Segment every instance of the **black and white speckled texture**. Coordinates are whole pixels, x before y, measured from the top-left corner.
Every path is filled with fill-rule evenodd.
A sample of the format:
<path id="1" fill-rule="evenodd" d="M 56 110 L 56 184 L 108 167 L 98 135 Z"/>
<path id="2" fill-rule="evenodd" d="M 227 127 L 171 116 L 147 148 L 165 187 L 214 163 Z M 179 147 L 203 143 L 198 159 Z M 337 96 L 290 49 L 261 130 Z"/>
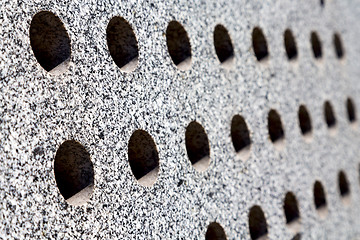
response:
<path id="1" fill-rule="evenodd" d="M 207 225 L 214 220 L 222 225 L 229 239 L 250 239 L 247 216 L 251 206 L 258 204 L 265 211 L 270 239 L 291 239 L 293 235 L 286 227 L 282 204 L 286 191 L 292 190 L 299 201 L 302 239 L 355 239 L 360 235 L 359 134 L 359 126 L 350 126 L 346 117 L 345 99 L 350 95 L 360 110 L 359 26 L 360 6 L 357 1 L 325 0 L 325 6 L 321 7 L 318 0 L 297 1 L 281 0 L 142 1 L 137 0 L 119 1 L 1 0 L 0 17 L 0 239 L 204 239 Z M 74 139 L 82 143 L 91 154 L 95 173 L 95 189 L 90 201 L 82 207 L 74 207 L 65 202 L 56 185 L 53 169 L 53 161 L 57 149 L 63 140 Z M 30 46 L 29 28 L 32 17 L 41 10 L 48 10 L 60 17 L 70 37 L 72 54 L 69 68 L 61 75 L 50 75 L 37 62 Z M 150 133 L 159 149 L 160 167 L 158 180 L 152 188 L 140 186 L 133 176 L 127 158 L 127 145 L 132 132 L 140 128 Z M 106 39 L 106 27 L 111 18 L 117 15 L 124 17 L 133 27 L 139 45 L 139 65 L 132 73 L 123 73 L 113 61 L 108 51 Z M 185 146 L 185 128 L 194 119 L 204 126 L 210 142 L 211 164 L 205 173 L 196 172 L 187 157 Z M 192 48 L 192 65 L 189 71 L 180 71 L 173 64 L 167 50 L 165 33 L 167 25 L 172 20 L 180 21 L 188 33 Z M 235 114 L 243 115 L 251 131 L 252 146 L 250 158 L 245 162 L 235 155 L 230 136 L 230 121 Z M 230 69 L 220 66 L 213 44 L 213 29 L 219 22 L 227 28 L 232 39 L 235 51 L 235 61 Z M 268 138 L 266 117 L 270 108 L 275 108 L 281 115 L 285 132 L 285 148 L 281 151 L 276 150 Z M 267 38 L 270 56 L 265 63 L 258 63 L 251 48 L 251 31 L 256 26 L 260 26 Z M 327 196 L 329 213 L 326 219 L 320 220 L 313 203 L 312 187 L 316 178 L 323 182 Z M 310 143 L 305 142 L 298 127 L 297 110 L 301 103 L 305 103 L 312 117 L 313 137 Z M 296 62 L 288 62 L 283 45 L 283 31 L 290 27 L 297 41 L 299 56 Z M 349 179 L 351 191 L 351 205 L 343 206 L 338 193 L 337 174 L 340 169 L 344 169 Z M 336 135 L 330 135 L 323 118 L 323 104 L 326 99 L 331 101 L 338 121 Z M 323 44 L 323 60 L 313 60 L 309 38 L 312 30 L 317 31 Z M 346 53 L 345 59 L 340 61 L 336 58 L 332 42 L 332 33 L 340 32 Z"/>

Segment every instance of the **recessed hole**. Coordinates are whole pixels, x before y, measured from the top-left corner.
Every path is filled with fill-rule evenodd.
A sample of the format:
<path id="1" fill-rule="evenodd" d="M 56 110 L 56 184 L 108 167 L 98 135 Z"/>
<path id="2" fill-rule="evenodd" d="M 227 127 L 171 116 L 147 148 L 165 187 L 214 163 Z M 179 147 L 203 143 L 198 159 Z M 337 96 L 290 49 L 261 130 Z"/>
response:
<path id="1" fill-rule="evenodd" d="M 205 239 L 208 240 L 227 240 L 225 232 L 221 225 L 215 222 L 214 222 L 210 224 L 209 225 L 206 234 Z"/>
<path id="2" fill-rule="evenodd" d="M 297 46 L 293 35 L 290 29 L 287 29 L 284 34 L 284 42 L 287 55 L 287 56 L 289 60 L 293 60 L 297 58 L 297 54 L 298 54 L 297 50 Z"/>
<path id="3" fill-rule="evenodd" d="M 257 206 L 253 206 L 250 210 L 249 217 L 249 227 L 250 235 L 252 240 L 261 239 L 267 236 L 268 231 L 267 228 L 267 224 L 264 213 L 260 207 L 256 205 Z"/>
<path id="4" fill-rule="evenodd" d="M 325 193 L 323 186 L 319 181 L 316 181 L 314 185 L 313 191 L 314 197 L 314 201 L 315 207 L 317 210 L 320 216 L 325 216 L 327 212 L 326 208 L 327 204 Z"/>
<path id="5" fill-rule="evenodd" d="M 122 71 L 127 72 L 133 71 L 137 67 L 139 54 L 138 51 L 138 43 L 134 32 L 132 28 L 128 22 L 123 18 L 118 16 L 114 16 L 110 21 L 108 25 L 106 30 L 107 36 L 107 41 L 109 52 L 115 63 Z"/>
<path id="6" fill-rule="evenodd" d="M 229 34 L 226 28 L 222 25 L 218 24 L 215 28 L 214 33 L 214 44 L 217 56 L 220 62 L 224 64 L 226 63 L 230 63 L 234 58 L 234 51 L 232 42 Z"/>
<path id="7" fill-rule="evenodd" d="M 352 123 L 354 123 L 356 120 L 357 119 L 356 114 L 355 107 L 353 102 L 351 98 L 348 98 L 346 102 L 347 113 L 349 122 Z"/>
<path id="8" fill-rule="evenodd" d="M 150 134 L 143 130 L 136 130 L 130 138 L 128 145 L 128 158 L 131 169 L 135 177 L 141 185 L 146 186 L 152 186 L 155 182 L 157 178 L 159 169 L 159 161 L 158 152 L 154 141 Z"/>
<path id="9" fill-rule="evenodd" d="M 286 223 L 288 227 L 292 229 L 296 232 L 300 230 L 300 226 L 299 222 L 300 216 L 297 199 L 296 199 L 295 195 L 291 192 L 288 192 L 285 197 L 284 202 L 284 210 L 286 219 Z"/>
<path id="10" fill-rule="evenodd" d="M 336 55 L 339 59 L 343 58 L 344 54 L 344 50 L 343 48 L 342 41 L 339 34 L 337 33 L 336 32 L 333 36 L 333 42 L 335 50 Z"/>
<path id="11" fill-rule="evenodd" d="M 325 0 L 320 0 L 320 4 L 323 8 L 325 4 Z"/>
<path id="12" fill-rule="evenodd" d="M 301 131 L 304 136 L 308 136 L 311 134 L 312 130 L 312 126 L 310 116 L 308 112 L 308 111 L 304 105 L 301 105 L 299 108 L 298 113 L 299 123 Z"/>
<path id="13" fill-rule="evenodd" d="M 338 175 L 338 179 L 339 189 L 341 197 L 346 197 L 350 195 L 350 190 L 349 183 L 345 174 L 343 171 L 340 171 Z"/>
<path id="14" fill-rule="evenodd" d="M 272 109 L 269 113 L 268 116 L 268 129 L 270 138 L 273 143 L 274 143 L 278 142 L 284 138 L 284 133 L 282 124 L 280 116 L 276 111 Z"/>
<path id="15" fill-rule="evenodd" d="M 320 59 L 322 56 L 322 48 L 320 40 L 316 32 L 312 32 L 311 35 L 311 42 L 312 46 L 313 54 L 316 59 Z"/>
<path id="16" fill-rule="evenodd" d="M 250 134 L 246 123 L 244 119 L 244 118 L 239 115 L 235 115 L 232 119 L 231 126 L 231 134 L 233 145 L 235 149 L 236 152 L 239 153 L 243 151 L 249 151 L 251 142 L 250 138 Z"/>
<path id="17" fill-rule="evenodd" d="M 266 40 L 262 30 L 258 27 L 255 27 L 253 30 L 252 35 L 252 39 L 253 49 L 256 57 L 258 61 L 261 61 L 267 58 L 269 54 L 268 51 L 267 41 Z"/>
<path id="18" fill-rule="evenodd" d="M 187 126 L 185 134 L 185 138 L 187 153 L 190 160 L 194 168 L 198 171 L 204 171 L 208 168 L 210 161 L 210 151 L 208 139 L 207 135 L 204 129 L 200 124 L 194 121 Z"/>
<path id="19" fill-rule="evenodd" d="M 167 45 L 169 53 L 174 63 L 178 68 L 182 70 L 188 70 L 191 66 L 191 47 L 189 38 L 187 33 L 183 26 L 179 22 L 175 21 L 171 21 L 168 26 L 166 32 Z"/>
<path id="20" fill-rule="evenodd" d="M 69 140 L 64 142 L 63 142 L 57 150 L 54 162 L 54 167 L 55 179 L 60 192 L 69 204 L 77 206 L 85 203 L 89 200 L 91 195 L 93 191 L 94 181 L 94 174 L 93 165 L 90 158 L 90 155 L 84 147 L 79 143 L 73 140 Z"/>
<path id="21" fill-rule="evenodd" d="M 326 101 L 324 105 L 324 110 L 325 120 L 328 127 L 329 128 L 334 128 L 336 125 L 336 119 L 333 110 L 332 106 L 329 101 Z"/>
<path id="22" fill-rule="evenodd" d="M 40 65 L 47 71 L 56 74 L 61 73 L 65 71 L 69 63 L 71 52 L 70 39 L 66 30 L 64 26 L 59 17 L 52 13 L 47 11 L 41 11 L 34 16 L 31 22 L 30 27 L 30 43 L 35 56 Z"/>

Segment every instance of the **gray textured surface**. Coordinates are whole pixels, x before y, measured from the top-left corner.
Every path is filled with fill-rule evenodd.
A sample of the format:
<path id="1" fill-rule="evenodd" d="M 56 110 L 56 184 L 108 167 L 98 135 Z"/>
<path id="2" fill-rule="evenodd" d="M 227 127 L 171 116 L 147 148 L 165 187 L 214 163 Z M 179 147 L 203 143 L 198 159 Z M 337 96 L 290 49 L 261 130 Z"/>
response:
<path id="1" fill-rule="evenodd" d="M 113 1 L 13 1 L 1 0 L 0 21 L 0 239 L 204 239 L 208 223 L 215 221 L 222 225 L 229 239 L 250 239 L 247 214 L 254 204 L 260 205 L 266 215 L 270 239 L 291 239 L 294 234 L 286 228 L 282 205 L 286 191 L 293 191 L 298 199 L 301 218 L 302 239 L 353 239 L 360 235 L 360 194 L 358 166 L 359 162 L 359 126 L 351 127 L 346 118 L 345 100 L 349 96 L 360 107 L 359 92 L 359 26 L 360 6 L 357 1 L 325 0 L 325 7 L 321 7 L 318 0 L 298 1 L 283 0 L 271 1 Z M 94 165 L 95 181 L 94 193 L 88 203 L 80 207 L 70 206 L 62 197 L 56 185 L 53 168 L 55 154 L 62 141 L 74 139 L 82 143 L 89 152 Z M 38 64 L 30 47 L 29 28 L 32 16 L 42 10 L 48 10 L 56 14 L 63 22 L 71 40 L 71 57 L 69 69 L 59 75 L 51 75 Z M 158 179 L 152 188 L 140 186 L 132 174 L 127 158 L 127 145 L 132 132 L 139 128 L 147 131 L 153 138 L 159 151 L 160 167 Z M 125 18 L 134 30 L 139 45 L 139 64 L 133 72 L 125 73 L 118 68 L 109 54 L 106 39 L 106 27 L 111 18 L 117 15 Z M 210 167 L 203 173 L 196 172 L 188 159 L 184 142 L 186 126 L 195 119 L 204 126 L 209 138 L 211 159 Z M 175 19 L 180 22 L 187 31 L 192 47 L 192 64 L 190 70 L 180 71 L 173 64 L 167 50 L 165 33 L 168 22 Z M 235 113 L 244 117 L 251 132 L 252 145 L 250 158 L 245 162 L 235 155 L 230 136 L 230 122 Z M 235 59 L 232 68 L 225 68 L 219 64 L 213 44 L 213 28 L 220 23 L 228 29 L 235 49 Z M 285 132 L 285 147 L 280 151 L 274 148 L 268 137 L 266 116 L 270 108 L 275 108 L 281 116 Z M 258 63 L 251 48 L 251 32 L 254 26 L 260 26 L 267 38 L 270 57 L 265 63 Z M 320 179 L 326 189 L 329 215 L 321 221 L 314 207 L 312 189 L 315 179 Z M 297 110 L 301 103 L 306 104 L 311 116 L 313 127 L 313 137 L 310 143 L 305 142 L 298 127 Z M 299 57 L 297 61 L 291 63 L 287 60 L 283 44 L 283 31 L 290 27 L 297 41 Z M 350 182 L 351 204 L 345 208 L 338 194 L 337 175 L 340 169 L 344 169 Z M 326 99 L 331 101 L 338 121 L 336 134 L 330 135 L 323 118 L 323 104 Z M 317 31 L 323 44 L 323 59 L 319 61 L 313 59 L 309 37 L 312 30 Z M 336 59 L 331 36 L 336 31 L 340 33 L 346 53 L 344 61 Z"/>

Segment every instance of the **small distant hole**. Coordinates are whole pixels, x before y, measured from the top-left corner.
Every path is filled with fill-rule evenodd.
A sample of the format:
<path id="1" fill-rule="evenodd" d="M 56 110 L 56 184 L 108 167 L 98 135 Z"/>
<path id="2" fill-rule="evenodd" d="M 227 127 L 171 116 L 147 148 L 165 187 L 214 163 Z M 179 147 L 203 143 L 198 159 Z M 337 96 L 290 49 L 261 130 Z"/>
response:
<path id="1" fill-rule="evenodd" d="M 325 4 L 325 0 L 320 0 L 320 4 L 323 8 Z"/>
<path id="2" fill-rule="evenodd" d="M 343 171 L 340 171 L 338 175 L 338 180 L 340 195 L 343 197 L 345 197 L 349 195 L 350 193 L 349 183 L 345 174 Z"/>
<path id="3" fill-rule="evenodd" d="M 323 186 L 319 181 L 316 181 L 314 185 L 313 192 L 314 190 L 314 201 L 315 207 L 318 211 L 320 215 L 324 216 L 326 212 L 326 207 L 327 205 L 325 193 Z"/>
<path id="4" fill-rule="evenodd" d="M 298 55 L 296 43 L 293 35 L 290 29 L 287 29 L 284 34 L 284 42 L 287 55 L 287 56 L 289 60 L 293 60 L 297 58 L 297 53 Z"/>
<path id="5" fill-rule="evenodd" d="M 303 135 L 308 135 L 310 134 L 312 130 L 312 126 L 310 116 L 308 112 L 308 111 L 304 105 L 301 105 L 299 108 L 298 115 L 300 127 L 301 131 Z"/>
<path id="6" fill-rule="evenodd" d="M 249 227 L 251 239 L 254 240 L 259 239 L 266 236 L 268 232 L 266 218 L 265 220 L 265 216 L 262 210 L 258 205 L 254 206 L 250 209 L 249 218 Z"/>
<path id="7" fill-rule="evenodd" d="M 284 137 L 284 133 L 282 124 L 280 116 L 275 110 L 270 110 L 269 114 L 268 115 L 268 129 L 270 138 L 273 143 L 283 139 Z"/>
<path id="8" fill-rule="evenodd" d="M 135 177 L 141 185 L 148 186 L 152 186 L 155 182 L 157 178 L 159 169 L 159 161 L 158 152 L 154 141 L 150 134 L 143 130 L 136 130 L 130 138 L 128 145 L 128 157 L 130 166 L 133 173 Z"/>
<path id="9" fill-rule="evenodd" d="M 210 224 L 209 225 L 206 234 L 206 235 L 205 239 L 208 240 L 227 240 L 225 232 L 221 225 L 215 222 L 214 222 Z"/>
<path id="10" fill-rule="evenodd" d="M 258 61 L 261 61 L 267 58 L 269 54 L 268 51 L 267 41 L 266 40 L 262 30 L 258 27 L 256 27 L 253 29 L 252 36 L 252 42 L 255 55 Z"/>
<path id="11" fill-rule="evenodd" d="M 232 42 L 229 34 L 227 30 L 224 26 L 219 24 L 220 25 L 216 25 L 214 32 L 214 43 L 217 56 L 220 62 L 223 63 L 228 62 L 233 60 L 234 56 L 234 51 Z"/>
<path id="12" fill-rule="evenodd" d="M 190 68 L 191 64 L 191 47 L 189 38 L 187 33 L 183 26 L 179 22 L 175 21 L 171 21 L 168 26 L 166 32 L 167 44 L 169 53 L 174 63 L 178 68 L 182 70 L 186 70 Z"/>
<path id="13" fill-rule="evenodd" d="M 353 102 L 351 98 L 348 98 L 346 102 L 347 113 L 349 122 L 351 123 L 355 122 L 357 118 L 356 115 L 355 107 Z"/>
<path id="14" fill-rule="evenodd" d="M 110 21 L 107 27 L 106 34 L 107 32 L 107 42 L 109 51 L 111 56 L 116 64 L 122 71 L 127 72 L 133 71 L 136 67 L 138 63 L 138 45 L 136 37 L 134 32 L 132 28 L 128 22 L 123 18 L 118 16 L 114 16 Z"/>
<path id="15" fill-rule="evenodd" d="M 250 134 L 246 123 L 244 119 L 244 118 L 239 115 L 235 115 L 232 120 L 231 125 L 231 134 L 233 145 L 235 149 L 236 152 L 239 152 L 243 150 L 249 150 L 251 142 L 250 138 Z"/>
<path id="16" fill-rule="evenodd" d="M 299 230 L 299 226 L 297 226 L 300 218 L 300 216 L 297 199 L 296 199 L 295 195 L 291 192 L 288 192 L 285 197 L 284 202 L 284 209 L 286 220 L 287 225 L 290 227 L 294 228 L 296 227 L 297 229 L 295 230 Z"/>
<path id="17" fill-rule="evenodd" d="M 341 59 L 342 57 L 343 59 L 344 54 L 344 50 L 343 48 L 342 41 L 339 34 L 337 33 L 335 33 L 333 37 L 333 42 L 335 49 L 335 51 L 337 58 Z"/>
<path id="18" fill-rule="evenodd" d="M 336 125 L 336 119 L 334 114 L 333 109 L 329 101 L 326 101 L 324 105 L 324 112 L 325 118 L 328 128 L 334 128 Z"/>
<path id="19" fill-rule="evenodd" d="M 320 59 L 322 56 L 322 48 L 321 43 L 318 36 L 316 32 L 312 32 L 311 35 L 311 42 L 312 46 L 313 54 L 316 59 Z"/>
<path id="20" fill-rule="evenodd" d="M 46 11 L 41 11 L 34 16 L 31 22 L 30 27 L 30 43 L 35 56 L 40 65 L 47 71 L 55 74 L 63 72 L 67 68 L 69 61 L 71 53 L 70 39 L 66 30 L 64 26 L 59 17 L 50 12 Z"/>
<path id="21" fill-rule="evenodd" d="M 185 134 L 185 140 L 187 152 L 189 158 L 194 168 L 198 171 L 205 171 L 209 165 L 210 161 L 210 151 L 208 139 L 207 135 L 203 127 L 197 122 L 193 121 L 187 126 Z"/>
<path id="22" fill-rule="evenodd" d="M 68 140 L 61 144 L 56 153 L 54 163 L 54 167 L 55 179 L 60 192 L 69 204 L 77 206 L 85 203 L 89 200 L 91 195 L 93 191 L 94 181 L 94 174 L 93 165 L 90 159 L 90 155 L 84 147 L 79 143 L 73 140 Z"/>

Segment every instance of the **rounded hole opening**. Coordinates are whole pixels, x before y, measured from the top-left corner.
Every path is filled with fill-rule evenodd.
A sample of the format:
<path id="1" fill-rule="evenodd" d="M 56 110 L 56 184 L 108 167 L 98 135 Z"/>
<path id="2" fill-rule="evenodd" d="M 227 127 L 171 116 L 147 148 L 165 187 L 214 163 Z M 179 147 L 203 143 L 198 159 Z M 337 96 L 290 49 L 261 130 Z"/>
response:
<path id="1" fill-rule="evenodd" d="M 327 213 L 327 203 L 324 189 L 322 184 L 318 181 L 316 181 L 314 185 L 313 191 L 314 197 L 314 201 L 315 207 L 318 213 L 321 217 L 325 217 Z"/>
<path id="2" fill-rule="evenodd" d="M 261 207 L 256 205 L 251 208 L 249 214 L 249 227 L 250 235 L 252 240 L 262 239 L 266 238 L 266 237 L 268 233 L 267 224 L 264 213 L 263 212 L 261 208 Z"/>
<path id="3" fill-rule="evenodd" d="M 70 38 L 62 22 L 59 17 L 52 13 L 47 11 L 41 11 L 34 16 L 31 22 L 30 27 L 30 43 L 34 54 L 39 64 L 47 71 L 53 74 L 58 74 L 64 72 L 67 68 L 70 62 L 71 50 Z"/>
<path id="4" fill-rule="evenodd" d="M 218 24 L 215 28 L 214 33 L 214 44 L 217 56 L 219 60 L 222 64 L 229 64 L 233 61 L 234 57 L 234 51 L 232 41 L 229 34 L 227 29 L 222 25 Z"/>
<path id="5" fill-rule="evenodd" d="M 187 33 L 183 26 L 179 22 L 175 21 L 171 21 L 168 25 L 166 32 L 167 45 L 168 49 L 170 55 L 172 60 L 177 67 L 182 70 L 188 70 L 191 66 L 191 46 L 189 38 Z"/>
<path id="6" fill-rule="evenodd" d="M 357 118 L 356 113 L 355 106 L 351 98 L 348 98 L 346 102 L 347 113 L 349 122 L 352 123 L 356 122 Z"/>
<path id="7" fill-rule="evenodd" d="M 268 130 L 270 139 L 273 143 L 278 145 L 281 146 L 278 144 L 283 144 L 284 134 L 284 132 L 280 116 L 276 111 L 272 109 L 272 110 L 269 111 L 268 116 Z"/>
<path id="8" fill-rule="evenodd" d="M 187 126 L 185 134 L 185 140 L 187 153 L 190 161 L 193 166 L 196 170 L 201 172 L 206 170 L 210 163 L 210 151 L 208 138 L 206 133 L 204 129 L 200 124 L 194 121 Z"/>
<path id="9" fill-rule="evenodd" d="M 255 27 L 253 30 L 252 35 L 252 39 L 253 49 L 256 57 L 258 61 L 262 61 L 266 59 L 268 56 L 269 55 L 268 50 L 267 42 L 262 30 L 258 27 Z"/>
<path id="10" fill-rule="evenodd" d="M 297 58 L 297 54 L 298 55 L 296 42 L 291 30 L 289 29 L 287 29 L 284 34 L 284 42 L 287 55 L 289 61 L 290 60 L 294 60 Z"/>
<path id="11" fill-rule="evenodd" d="M 247 159 L 248 156 L 250 152 L 250 147 L 251 143 L 249 130 L 245 121 L 243 117 L 239 115 L 235 115 L 232 119 L 231 126 L 231 136 L 234 148 L 237 153 L 242 155 L 243 160 Z"/>
<path id="12" fill-rule="evenodd" d="M 225 232 L 221 225 L 215 222 L 212 223 L 208 225 L 210 226 L 208 226 L 205 239 L 208 240 L 227 240 Z"/>
<path id="13" fill-rule="evenodd" d="M 345 203 L 348 203 L 349 198 L 350 194 L 350 188 L 348 180 L 344 171 L 340 171 L 338 174 L 338 183 L 340 195 L 341 196 L 343 201 L 345 201 Z"/>
<path id="14" fill-rule="evenodd" d="M 133 71 L 137 67 L 139 54 L 138 51 L 138 43 L 134 32 L 131 26 L 124 18 L 118 16 L 114 16 L 110 21 L 108 25 L 106 30 L 107 38 L 107 43 L 110 54 L 112 58 L 115 63 L 121 70 L 125 72 L 129 72 Z"/>
<path id="15" fill-rule="evenodd" d="M 296 199 L 295 195 L 291 192 L 288 192 L 285 197 L 284 202 L 284 211 L 286 219 L 286 223 L 288 227 L 296 232 L 298 232 L 300 229 L 300 216 L 297 199 Z"/>
<path id="16" fill-rule="evenodd" d="M 59 190 L 61 194 L 69 204 L 77 206 L 85 204 L 90 198 L 93 192 L 94 184 L 94 174 L 93 163 L 91 162 L 90 155 L 83 145 L 76 141 L 72 140 L 67 140 L 60 145 L 56 153 L 54 164 L 55 179 Z"/>
<path id="17" fill-rule="evenodd" d="M 302 105 L 299 107 L 298 114 L 299 123 L 301 131 L 305 138 L 311 137 L 312 129 L 311 119 L 309 113 L 307 109 L 304 105 Z"/>
<path id="18" fill-rule="evenodd" d="M 339 34 L 337 33 L 336 32 L 333 36 L 333 42 L 335 50 L 335 53 L 338 59 L 342 59 L 344 56 L 344 50 L 341 38 Z"/>
<path id="19" fill-rule="evenodd" d="M 324 110 L 325 120 L 328 127 L 329 128 L 335 128 L 336 124 L 336 119 L 334 113 L 333 108 L 329 101 L 326 101 L 324 105 Z"/>
<path id="20" fill-rule="evenodd" d="M 155 143 L 153 139 L 150 134 L 143 130 L 136 130 L 130 138 L 128 145 L 128 158 L 131 169 L 133 174 L 137 180 L 141 185 L 149 187 L 153 185 L 156 181 L 158 176 L 159 168 L 159 160 L 158 151 Z"/>
<path id="21" fill-rule="evenodd" d="M 311 43 L 313 52 L 313 56 L 317 59 L 323 58 L 322 57 L 322 48 L 320 40 L 316 32 L 312 32 L 311 35 Z"/>

